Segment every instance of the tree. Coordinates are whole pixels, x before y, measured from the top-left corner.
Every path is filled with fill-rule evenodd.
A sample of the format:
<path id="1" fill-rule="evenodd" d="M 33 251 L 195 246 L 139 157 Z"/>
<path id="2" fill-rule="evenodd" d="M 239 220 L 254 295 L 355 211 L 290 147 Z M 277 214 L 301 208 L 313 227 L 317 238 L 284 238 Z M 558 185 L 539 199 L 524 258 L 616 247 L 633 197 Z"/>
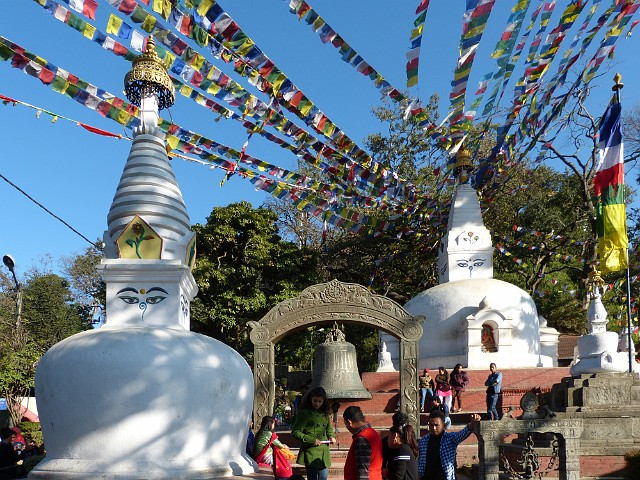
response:
<path id="1" fill-rule="evenodd" d="M 194 275 L 199 288 L 198 296 L 192 305 L 192 320 L 193 330 L 205 334 L 229 344 L 247 358 L 251 357 L 253 350 L 249 340 L 247 322 L 251 320 L 257 321 L 279 302 L 297 295 L 301 290 L 316 283 L 317 253 L 280 239 L 275 225 L 276 214 L 265 208 L 253 208 L 247 201 L 222 207 L 214 208 L 205 225 L 196 224 L 193 228 L 197 235 L 197 250 L 198 254 Z M 293 339 L 287 348 L 293 351 L 302 348 L 302 341 Z"/>
<path id="2" fill-rule="evenodd" d="M 101 279 L 96 268 L 104 257 L 103 252 L 94 246 L 87 248 L 82 254 L 71 257 L 65 257 L 62 261 L 65 277 L 69 283 L 69 288 L 84 321 L 94 324 L 100 324 L 104 318 L 106 299 L 106 285 Z"/>
<path id="3" fill-rule="evenodd" d="M 59 276 L 49 272 L 33 269 L 21 284 L 22 304 L 22 312 L 18 321 L 17 311 L 16 290 L 4 275 L 0 278 L 2 291 L 0 306 L 0 390 L 7 401 L 13 424 L 19 423 L 22 416 L 21 400 L 29 395 L 34 385 L 34 375 L 38 360 L 51 346 L 66 337 L 82 330 L 83 324 L 65 280 Z"/>

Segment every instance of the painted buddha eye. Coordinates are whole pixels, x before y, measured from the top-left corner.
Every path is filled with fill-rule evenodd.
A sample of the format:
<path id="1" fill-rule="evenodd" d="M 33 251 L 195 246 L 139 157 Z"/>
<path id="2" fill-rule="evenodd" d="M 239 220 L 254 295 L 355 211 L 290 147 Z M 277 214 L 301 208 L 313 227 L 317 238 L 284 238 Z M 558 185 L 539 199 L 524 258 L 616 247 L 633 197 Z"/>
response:
<path id="1" fill-rule="evenodd" d="M 163 301 L 166 297 L 162 296 L 151 296 L 153 297 L 148 297 L 146 300 L 147 303 L 152 305 L 157 304 Z"/>
<path id="2" fill-rule="evenodd" d="M 129 296 L 120 296 L 119 298 L 123 301 L 128 304 L 135 304 L 139 303 L 139 299 L 137 297 Z"/>
<path id="3" fill-rule="evenodd" d="M 463 268 L 468 267 L 468 262 L 466 261 L 460 261 L 456 264 L 460 267 Z"/>

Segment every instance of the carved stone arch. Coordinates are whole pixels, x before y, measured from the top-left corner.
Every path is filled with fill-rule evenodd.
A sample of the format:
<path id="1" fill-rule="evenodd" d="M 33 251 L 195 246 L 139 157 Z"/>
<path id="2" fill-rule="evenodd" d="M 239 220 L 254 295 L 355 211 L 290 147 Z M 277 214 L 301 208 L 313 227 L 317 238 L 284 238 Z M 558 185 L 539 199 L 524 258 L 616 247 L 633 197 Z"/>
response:
<path id="1" fill-rule="evenodd" d="M 258 426 L 264 416 L 273 414 L 275 398 L 274 345 L 285 336 L 308 327 L 326 325 L 335 322 L 368 326 L 381 330 L 400 339 L 400 391 L 401 410 L 407 414 L 414 428 L 419 428 L 418 378 L 417 374 L 419 341 L 422 335 L 423 316 L 413 317 L 400 305 L 387 297 L 373 294 L 361 285 L 333 280 L 327 283 L 314 285 L 304 290 L 296 297 L 282 302 L 275 306 L 258 322 L 247 322 L 251 328 L 250 338 L 254 346 L 254 425 Z"/>

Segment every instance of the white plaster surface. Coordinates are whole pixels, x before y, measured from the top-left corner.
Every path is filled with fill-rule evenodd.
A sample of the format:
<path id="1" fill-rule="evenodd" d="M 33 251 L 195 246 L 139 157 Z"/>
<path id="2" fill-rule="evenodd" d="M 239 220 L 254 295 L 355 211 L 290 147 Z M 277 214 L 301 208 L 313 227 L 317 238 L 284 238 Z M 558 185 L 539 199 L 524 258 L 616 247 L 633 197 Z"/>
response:
<path id="1" fill-rule="evenodd" d="M 32 473 L 33 478 L 115 478 L 119 479 L 160 478 L 199 479 L 244 474 L 255 471 L 255 464 L 244 452 L 253 402 L 253 377 L 249 366 L 239 354 L 225 344 L 205 336 L 182 330 L 144 327 L 106 327 L 81 333 L 59 342 L 43 356 L 36 371 L 36 392 L 48 457 Z"/>
<path id="2" fill-rule="evenodd" d="M 407 311 L 413 315 L 424 315 L 426 319 L 423 324 L 424 332 L 419 344 L 419 369 L 425 368 L 436 369 L 440 366 L 451 368 L 457 363 L 461 363 L 467 368 L 487 368 L 489 363 L 494 362 L 501 368 L 534 367 L 540 365 L 550 368 L 553 364 L 553 358 L 539 354 L 539 337 L 537 309 L 532 299 L 526 292 L 512 284 L 497 279 L 468 279 L 450 282 L 433 287 L 417 295 L 404 306 Z M 468 316 L 478 314 L 482 301 L 491 306 L 490 310 L 500 312 L 495 317 L 497 323 L 510 318 L 511 330 L 509 348 L 501 348 L 495 353 L 483 353 L 480 357 L 468 355 L 469 345 L 467 334 Z M 385 341 L 396 366 L 399 357 L 397 340 L 388 335 L 382 335 L 381 341 Z"/>

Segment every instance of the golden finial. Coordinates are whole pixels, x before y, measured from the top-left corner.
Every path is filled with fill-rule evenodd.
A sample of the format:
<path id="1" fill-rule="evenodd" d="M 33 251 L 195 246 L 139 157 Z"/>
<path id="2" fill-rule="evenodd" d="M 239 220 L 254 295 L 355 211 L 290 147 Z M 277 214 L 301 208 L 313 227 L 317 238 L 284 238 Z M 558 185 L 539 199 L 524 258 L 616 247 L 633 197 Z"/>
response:
<path id="1" fill-rule="evenodd" d="M 614 81 L 615 83 L 613 87 L 612 86 L 612 90 L 617 92 L 618 91 L 624 87 L 624 85 L 621 81 L 622 77 L 619 73 L 616 73 L 614 77 Z"/>
<path id="2" fill-rule="evenodd" d="M 468 174 L 470 173 L 473 168 L 473 164 L 471 160 L 471 155 L 464 145 L 462 145 L 456 154 L 455 159 L 454 168 L 454 173 L 458 178 L 462 174 L 463 170 Z"/>
<path id="3" fill-rule="evenodd" d="M 125 93 L 130 102 L 139 107 L 145 95 L 154 94 L 157 96 L 159 110 L 170 107 L 175 102 L 175 89 L 169 76 L 165 65 L 156 53 L 155 44 L 152 35 L 150 35 L 144 52 L 134 60 L 132 68 L 127 74 L 125 78 Z"/>
<path id="4" fill-rule="evenodd" d="M 605 283 L 601 276 L 601 272 L 599 271 L 592 264 L 592 269 L 588 276 L 589 278 L 587 284 L 587 290 L 590 294 L 595 295 L 599 290 L 597 289 L 604 287 Z"/>

